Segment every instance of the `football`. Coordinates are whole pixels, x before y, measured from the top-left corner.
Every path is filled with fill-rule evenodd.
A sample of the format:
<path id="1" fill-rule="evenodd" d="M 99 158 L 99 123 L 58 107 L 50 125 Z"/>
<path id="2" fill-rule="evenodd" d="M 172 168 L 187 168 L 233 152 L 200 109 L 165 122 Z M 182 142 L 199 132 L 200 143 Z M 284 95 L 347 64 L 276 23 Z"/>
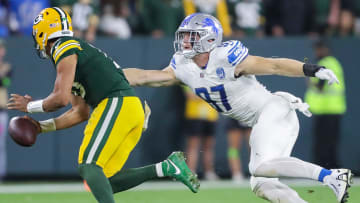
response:
<path id="1" fill-rule="evenodd" d="M 32 118 L 22 117 L 14 117 L 9 121 L 8 131 L 12 139 L 18 144 L 25 147 L 29 147 L 33 145 L 35 143 L 37 135 L 38 135 L 38 126 L 30 120 Z"/>

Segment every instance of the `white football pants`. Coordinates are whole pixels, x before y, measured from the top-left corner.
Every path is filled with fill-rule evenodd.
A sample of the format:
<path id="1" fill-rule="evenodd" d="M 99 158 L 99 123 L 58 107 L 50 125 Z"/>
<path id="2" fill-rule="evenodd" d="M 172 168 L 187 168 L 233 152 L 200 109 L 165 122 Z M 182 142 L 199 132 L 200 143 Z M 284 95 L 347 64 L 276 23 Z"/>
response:
<path id="1" fill-rule="evenodd" d="M 258 196 L 273 202 L 290 202 L 301 203 L 306 202 L 300 198 L 296 192 L 287 186 L 279 182 L 277 178 L 268 178 L 271 177 L 289 177 L 314 179 L 316 180 L 322 168 L 313 164 L 305 162 L 290 156 L 294 145 L 298 136 L 299 128 L 299 122 L 295 110 L 290 107 L 289 101 L 279 96 L 274 96 L 264 108 L 261 113 L 256 124 L 253 127 L 250 138 L 250 144 L 251 150 L 249 168 L 250 173 L 254 176 L 251 180 L 251 186 L 254 193 Z"/>
<path id="2" fill-rule="evenodd" d="M 294 145 L 298 136 L 299 128 L 299 122 L 295 110 L 291 110 L 287 100 L 275 95 L 264 108 L 261 113 L 256 124 L 253 127 L 251 133 L 249 142 L 251 149 L 249 168 L 251 174 L 253 174 L 260 164 L 272 159 L 283 157 L 290 157 Z"/>

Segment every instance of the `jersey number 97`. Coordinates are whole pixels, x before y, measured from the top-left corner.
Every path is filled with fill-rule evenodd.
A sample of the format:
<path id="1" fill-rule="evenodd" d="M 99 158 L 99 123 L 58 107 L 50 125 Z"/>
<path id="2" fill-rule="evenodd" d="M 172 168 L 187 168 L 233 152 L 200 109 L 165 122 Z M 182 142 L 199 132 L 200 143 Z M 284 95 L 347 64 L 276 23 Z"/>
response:
<path id="1" fill-rule="evenodd" d="M 222 83 L 221 85 L 210 87 L 210 90 L 212 93 L 217 91 L 220 96 L 221 103 L 223 107 L 221 108 L 213 99 L 211 99 L 208 89 L 204 87 L 196 88 L 195 89 L 195 93 L 200 97 L 210 104 L 212 106 L 219 112 L 224 112 L 224 110 L 223 108 L 225 108 L 225 111 L 228 111 L 232 109 L 232 108 L 228 102 L 227 97 L 224 86 Z"/>

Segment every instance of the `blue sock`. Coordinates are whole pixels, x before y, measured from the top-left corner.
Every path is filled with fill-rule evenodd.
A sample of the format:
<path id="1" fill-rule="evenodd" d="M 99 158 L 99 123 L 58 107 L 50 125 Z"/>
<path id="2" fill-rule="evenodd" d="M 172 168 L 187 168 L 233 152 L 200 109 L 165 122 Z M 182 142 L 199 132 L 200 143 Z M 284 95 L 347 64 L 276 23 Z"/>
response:
<path id="1" fill-rule="evenodd" d="M 328 174 L 329 176 L 332 172 L 329 170 L 323 168 L 320 173 L 318 179 L 318 181 L 323 182 L 325 176 L 326 177 Z"/>

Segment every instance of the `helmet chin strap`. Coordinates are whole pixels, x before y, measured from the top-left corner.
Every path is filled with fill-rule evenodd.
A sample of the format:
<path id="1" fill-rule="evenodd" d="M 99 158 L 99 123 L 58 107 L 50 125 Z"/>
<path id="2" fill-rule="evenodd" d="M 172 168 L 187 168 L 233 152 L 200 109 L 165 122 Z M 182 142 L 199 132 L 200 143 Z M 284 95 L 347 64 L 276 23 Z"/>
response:
<path id="1" fill-rule="evenodd" d="M 43 48 L 45 49 L 45 42 L 47 38 L 47 32 L 46 34 L 45 32 L 44 37 L 42 41 Z"/>
<path id="2" fill-rule="evenodd" d="M 185 57 L 186 58 L 191 59 L 197 55 L 202 53 L 201 50 L 201 49 L 198 44 L 198 42 L 192 42 L 192 47 L 191 51 L 190 49 L 186 50 L 184 49 L 183 48 L 182 53 Z"/>
<path id="3" fill-rule="evenodd" d="M 45 59 L 49 58 L 49 57 L 46 53 L 46 49 L 45 42 L 47 38 L 47 32 L 46 34 L 45 32 L 44 37 L 42 41 L 42 45 L 43 49 L 41 50 L 39 50 L 39 54 L 40 58 Z"/>
<path id="4" fill-rule="evenodd" d="M 193 49 L 191 50 L 183 50 L 182 53 L 183 54 L 185 58 L 190 59 L 191 59 L 198 54 L 200 53 L 198 53 L 194 50 Z"/>
<path id="5" fill-rule="evenodd" d="M 45 50 L 41 50 L 39 53 L 40 58 L 44 59 L 48 59 L 50 57 L 47 55 Z"/>

